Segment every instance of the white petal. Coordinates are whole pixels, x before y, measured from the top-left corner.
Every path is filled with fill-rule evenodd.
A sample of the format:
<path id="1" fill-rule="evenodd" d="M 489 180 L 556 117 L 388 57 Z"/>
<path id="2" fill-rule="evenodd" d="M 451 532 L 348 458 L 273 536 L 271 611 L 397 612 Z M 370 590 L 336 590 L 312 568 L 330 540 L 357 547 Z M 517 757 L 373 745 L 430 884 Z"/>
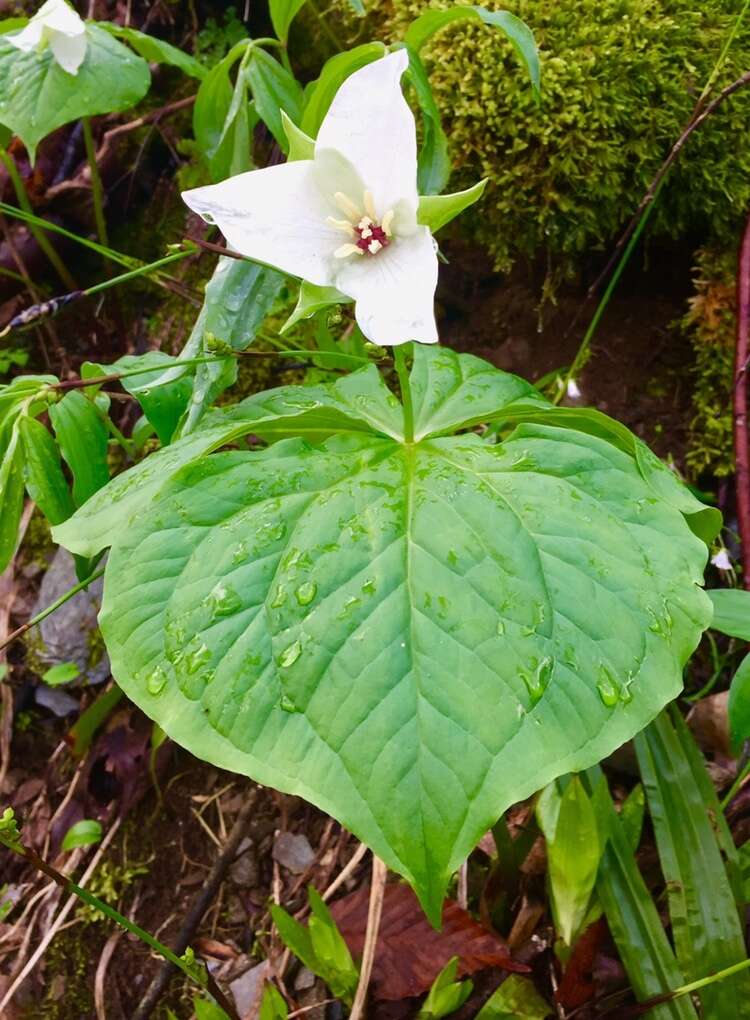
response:
<path id="1" fill-rule="evenodd" d="M 70 36 L 82 36 L 85 32 L 85 24 L 76 11 L 64 0 L 48 0 L 45 4 L 39 9 L 33 19 L 42 21 L 48 29 Z"/>
<path id="2" fill-rule="evenodd" d="M 334 251 L 342 244 L 342 232 L 326 222 L 333 209 L 323 199 L 316 183 L 312 160 L 301 160 L 237 175 L 220 183 L 183 192 L 182 196 L 187 205 L 207 221 L 218 225 L 231 248 L 256 261 L 267 264 L 320 286 L 331 286 L 334 282 Z"/>
<path id="3" fill-rule="evenodd" d="M 711 563 L 719 569 L 722 570 L 728 571 L 732 569 L 732 563 L 727 550 L 724 547 L 711 557 Z"/>
<path id="4" fill-rule="evenodd" d="M 408 64 L 408 54 L 401 49 L 360 69 L 346 79 L 336 94 L 320 128 L 315 149 L 334 149 L 341 153 L 354 165 L 365 185 L 373 194 L 378 215 L 382 217 L 386 211 L 405 201 L 416 212 L 418 199 L 417 190 L 417 154 L 415 121 L 402 93 L 400 80 Z"/>
<path id="5" fill-rule="evenodd" d="M 16 33 L 10 33 L 5 36 L 8 42 L 18 49 L 24 52 L 28 52 L 36 49 L 39 45 L 42 39 L 44 27 L 42 23 L 37 21 L 31 20 L 23 29 Z"/>
<path id="6" fill-rule="evenodd" d="M 355 315 L 363 334 L 374 343 L 385 346 L 392 346 L 413 340 L 423 343 L 434 343 L 438 341 L 434 312 L 434 297 L 438 273 L 438 265 L 434 242 L 428 228 L 421 227 L 412 236 L 397 239 L 387 248 L 376 255 L 346 260 L 340 265 L 334 286 L 355 300 Z"/>
<path id="7" fill-rule="evenodd" d="M 66 72 L 76 75 L 85 58 L 87 46 L 87 40 L 85 34 L 68 35 L 48 29 L 49 44 L 53 54 L 58 63 Z"/>

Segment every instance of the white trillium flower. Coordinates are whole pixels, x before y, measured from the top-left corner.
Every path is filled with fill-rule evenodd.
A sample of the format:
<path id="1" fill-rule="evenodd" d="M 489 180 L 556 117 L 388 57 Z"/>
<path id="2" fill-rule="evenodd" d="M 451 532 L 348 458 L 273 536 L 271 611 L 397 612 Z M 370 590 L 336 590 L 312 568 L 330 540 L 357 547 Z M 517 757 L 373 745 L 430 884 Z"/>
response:
<path id="1" fill-rule="evenodd" d="M 732 563 L 728 552 L 725 548 L 721 548 L 718 552 L 711 557 L 711 563 L 720 570 L 724 571 L 728 571 L 732 570 Z"/>
<path id="2" fill-rule="evenodd" d="M 48 43 L 56 61 L 66 72 L 76 75 L 85 57 L 87 44 L 85 23 L 71 6 L 63 0 L 47 0 L 24 28 L 20 32 L 6 35 L 7 40 L 15 47 L 25 52 L 42 49 Z"/>
<path id="3" fill-rule="evenodd" d="M 314 158 L 243 173 L 217 184 L 183 192 L 185 203 L 208 222 L 217 224 L 231 247 L 246 256 L 322 287 L 334 287 L 355 301 L 355 316 L 364 336 L 378 345 L 396 345 L 412 340 L 427 343 L 438 342 L 433 303 L 438 271 L 436 247 L 429 228 L 418 223 L 416 123 L 401 91 L 400 80 L 409 63 L 406 51 L 401 49 L 356 71 L 340 87 L 322 124 L 314 147 Z"/>

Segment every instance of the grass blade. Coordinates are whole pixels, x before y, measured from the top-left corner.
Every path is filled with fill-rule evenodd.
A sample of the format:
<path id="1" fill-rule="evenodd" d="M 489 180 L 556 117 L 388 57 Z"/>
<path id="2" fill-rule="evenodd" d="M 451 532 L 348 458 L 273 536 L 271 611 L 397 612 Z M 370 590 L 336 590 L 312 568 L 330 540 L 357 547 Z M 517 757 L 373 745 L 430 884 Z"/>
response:
<path id="1" fill-rule="evenodd" d="M 722 816 L 714 795 L 706 802 L 706 781 L 700 779 L 694 752 L 684 750 L 691 737 L 682 724 L 679 735 L 664 712 L 636 738 L 635 745 L 655 833 L 662 870 L 666 881 L 673 938 L 677 957 L 688 981 L 702 978 L 744 960 L 746 955 L 735 899 L 722 858 L 720 841 L 726 846 L 727 834 L 718 838 L 714 826 Z M 706 987 L 701 993 L 706 1017 L 750 1018 L 750 977 L 743 972 L 732 978 Z"/>

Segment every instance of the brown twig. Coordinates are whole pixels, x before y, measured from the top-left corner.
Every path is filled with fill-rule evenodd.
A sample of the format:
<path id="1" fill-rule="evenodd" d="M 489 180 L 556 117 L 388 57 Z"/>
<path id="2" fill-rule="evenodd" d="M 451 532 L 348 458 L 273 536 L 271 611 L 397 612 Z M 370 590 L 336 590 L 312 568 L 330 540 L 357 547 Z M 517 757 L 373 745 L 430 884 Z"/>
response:
<path id="1" fill-rule="evenodd" d="M 217 858 L 201 890 L 196 896 L 186 914 L 185 919 L 172 947 L 175 954 L 183 954 L 190 943 L 197 928 L 215 896 L 234 858 L 247 829 L 254 810 L 257 797 L 257 789 L 251 788 L 232 828 L 221 852 Z M 171 963 L 165 962 L 161 966 L 145 993 L 138 1007 L 132 1016 L 132 1020 L 148 1020 L 157 1004 L 175 970 Z"/>
<path id="2" fill-rule="evenodd" d="M 746 590 L 750 590 L 750 444 L 747 419 L 748 377 L 747 367 L 750 354 L 750 216 L 746 225 L 740 250 L 738 266 L 734 404 L 733 410 L 736 469 L 736 489 L 738 524 L 743 564 L 743 582 Z"/>
<path id="3" fill-rule="evenodd" d="M 358 986 L 350 1015 L 350 1020 L 360 1020 L 364 1015 L 364 1011 L 380 925 L 387 874 L 386 865 L 373 853 L 371 885 L 367 924 Z"/>
<path id="4" fill-rule="evenodd" d="M 668 172 L 679 156 L 689 138 L 722 103 L 733 94 L 750 83 L 750 70 L 726 87 L 707 105 L 698 104 L 694 110 L 692 116 L 649 185 L 637 209 L 617 243 L 608 262 L 588 289 L 585 298 L 566 333 L 569 334 L 575 326 L 583 312 L 602 284 L 611 274 L 623 250 L 637 228 L 644 214 L 655 199 L 657 193 Z"/>
<path id="5" fill-rule="evenodd" d="M 120 136 L 131 132 L 148 124 L 157 122 L 164 117 L 189 107 L 195 102 L 196 96 L 191 96 L 165 105 L 143 116 L 110 129 L 103 135 L 102 140 L 96 152 L 96 162 L 101 166 L 109 156 L 110 150 Z M 49 188 L 45 196 L 46 200 L 51 200 L 60 194 L 73 189 L 87 188 L 91 187 L 91 174 L 87 164 L 75 177 Z"/>
<path id="6" fill-rule="evenodd" d="M 241 254 L 230 249 L 226 248 L 222 245 L 206 241 L 202 239 L 187 235 L 185 239 L 204 250 L 224 256 L 239 260 L 252 262 L 252 260 Z"/>

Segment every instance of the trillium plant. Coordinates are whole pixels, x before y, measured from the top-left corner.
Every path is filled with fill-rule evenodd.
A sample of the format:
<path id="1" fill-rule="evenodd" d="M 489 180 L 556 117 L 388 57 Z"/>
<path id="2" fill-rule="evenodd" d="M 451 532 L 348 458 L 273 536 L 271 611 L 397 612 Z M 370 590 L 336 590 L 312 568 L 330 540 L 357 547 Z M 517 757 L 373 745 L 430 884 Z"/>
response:
<path id="1" fill-rule="evenodd" d="M 448 195 L 445 142 L 419 51 L 431 34 L 459 17 L 505 31 L 538 86 L 538 64 L 530 30 L 510 14 L 463 6 L 423 14 L 393 49 L 371 42 L 334 57 L 304 90 L 261 41 L 244 40 L 202 78 L 194 113 L 195 135 L 211 184 L 184 192 L 185 203 L 222 234 L 232 255 L 220 257 L 189 341 L 178 359 L 158 351 L 105 366 L 85 364 L 79 390 L 49 377 L 22 377 L 0 394 L 0 431 L 8 520 L 20 516 L 24 484 L 55 526 L 54 535 L 90 571 L 107 549 L 101 624 L 116 682 L 169 736 L 201 758 L 317 804 L 345 825 L 413 886 L 435 924 L 452 874 L 503 811 L 565 773 L 586 769 L 644 728 L 682 688 L 682 668 L 711 619 L 712 606 L 700 583 L 721 515 L 703 505 L 628 429 L 595 410 L 556 406 L 524 380 L 440 344 L 435 306 L 440 228 L 482 195 L 482 185 Z M 319 368 L 316 377 L 215 407 L 269 311 L 278 319 L 284 277 L 294 277 L 300 297 L 289 321 Z M 68 14 L 51 13 L 0 39 L 0 76 L 8 52 L 44 63 L 45 73 L 81 80 L 100 46 L 120 46 L 109 33 L 87 22 L 85 54 L 73 73 Z M 139 404 L 160 448 L 108 481 L 105 386 L 116 375 Z M 248 138 L 259 118 L 288 159 L 279 165 L 254 168 Z M 277 49 L 285 47 L 293 5 L 272 4 Z M 0 85 L 0 120 L 33 144 L 7 112 L 13 102 Z M 331 306 L 343 306 L 344 340 L 331 340 Z M 96 447 L 96 472 L 79 454 L 83 436 Z M 38 418 L 47 410 L 56 442 Z M 69 493 L 59 455 L 75 480 Z M 13 544 L 7 534 L 0 547 L 6 561 Z M 422 117 L 419 146 L 412 106 Z M 208 249 L 221 239 L 209 226 Z"/>

